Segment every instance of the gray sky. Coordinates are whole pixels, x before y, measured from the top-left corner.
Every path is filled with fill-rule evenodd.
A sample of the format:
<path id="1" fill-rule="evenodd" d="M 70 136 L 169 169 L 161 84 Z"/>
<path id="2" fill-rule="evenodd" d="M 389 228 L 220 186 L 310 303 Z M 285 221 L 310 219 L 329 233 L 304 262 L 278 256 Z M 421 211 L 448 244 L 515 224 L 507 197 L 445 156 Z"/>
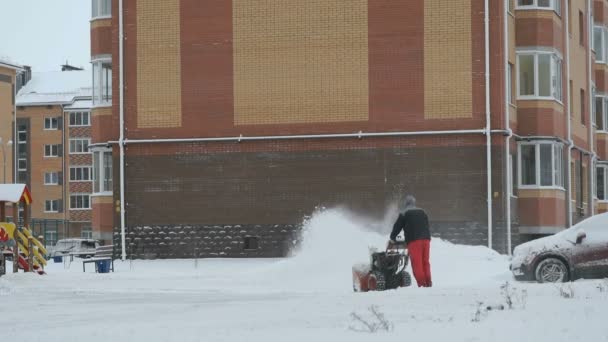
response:
<path id="1" fill-rule="evenodd" d="M 90 32 L 91 0 L 0 0 L 0 6 L 3 14 L 0 23 L 0 58 L 6 57 L 15 63 L 32 66 L 34 72 L 60 70 L 60 65 L 68 61 L 72 65 L 79 66 L 90 70 Z"/>

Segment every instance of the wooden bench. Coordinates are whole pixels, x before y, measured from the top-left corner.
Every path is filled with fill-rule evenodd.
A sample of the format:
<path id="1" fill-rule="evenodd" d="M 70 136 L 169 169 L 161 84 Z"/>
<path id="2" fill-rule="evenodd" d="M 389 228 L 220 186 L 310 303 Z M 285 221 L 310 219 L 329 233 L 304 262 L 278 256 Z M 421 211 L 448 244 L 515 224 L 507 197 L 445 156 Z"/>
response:
<path id="1" fill-rule="evenodd" d="M 94 257 L 83 260 L 83 272 L 86 271 L 85 267 L 87 263 L 93 262 L 95 265 L 95 272 L 98 272 L 98 267 L 96 261 L 111 261 L 111 265 L 110 270 L 114 273 L 113 254 L 113 245 L 107 245 L 105 246 L 101 246 L 96 248 Z"/>

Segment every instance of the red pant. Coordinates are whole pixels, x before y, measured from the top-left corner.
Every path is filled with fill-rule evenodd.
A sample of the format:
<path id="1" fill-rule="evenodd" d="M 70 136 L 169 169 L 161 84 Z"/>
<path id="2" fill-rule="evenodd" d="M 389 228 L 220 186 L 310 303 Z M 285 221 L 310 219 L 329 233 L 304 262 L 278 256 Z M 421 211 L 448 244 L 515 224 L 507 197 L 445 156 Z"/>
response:
<path id="1" fill-rule="evenodd" d="M 429 260 L 430 252 L 430 240 L 416 240 L 408 243 L 408 247 L 413 273 L 419 287 L 429 287 L 432 285 L 430 264 Z"/>

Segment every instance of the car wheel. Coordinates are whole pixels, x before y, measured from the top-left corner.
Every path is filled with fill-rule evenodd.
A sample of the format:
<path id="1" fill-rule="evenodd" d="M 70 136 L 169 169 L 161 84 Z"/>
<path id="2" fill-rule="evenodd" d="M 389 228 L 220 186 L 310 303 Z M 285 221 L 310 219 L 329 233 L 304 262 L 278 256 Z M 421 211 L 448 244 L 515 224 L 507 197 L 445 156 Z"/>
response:
<path id="1" fill-rule="evenodd" d="M 563 282 L 568 281 L 568 270 L 564 262 L 556 258 L 547 258 L 538 263 L 537 267 L 536 265 L 535 276 L 536 280 L 540 283 L 552 283 Z"/>

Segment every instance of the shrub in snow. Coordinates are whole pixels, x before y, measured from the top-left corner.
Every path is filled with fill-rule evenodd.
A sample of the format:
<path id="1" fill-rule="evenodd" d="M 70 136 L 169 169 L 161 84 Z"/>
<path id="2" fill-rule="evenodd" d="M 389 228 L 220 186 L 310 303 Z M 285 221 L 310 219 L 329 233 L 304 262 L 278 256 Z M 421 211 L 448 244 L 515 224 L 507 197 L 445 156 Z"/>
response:
<path id="1" fill-rule="evenodd" d="M 477 307 L 472 319 L 470 320 L 473 322 L 479 322 L 487 315 L 487 311 L 484 307 L 484 303 L 482 302 L 478 302 L 477 305 Z"/>
<path id="2" fill-rule="evenodd" d="M 513 287 L 508 281 L 501 286 L 501 293 L 509 310 L 513 309 L 516 305 L 524 309 L 526 305 L 527 297 L 527 290 L 523 289 L 521 290 L 516 287 Z"/>
<path id="3" fill-rule="evenodd" d="M 362 332 L 375 333 L 379 331 L 392 331 L 394 325 L 389 321 L 387 320 L 383 313 L 378 310 L 377 306 L 372 305 L 368 309 L 370 316 L 368 319 L 360 315 L 353 311 L 350 315 L 353 322 L 349 327 L 350 330 L 358 332 Z"/>

